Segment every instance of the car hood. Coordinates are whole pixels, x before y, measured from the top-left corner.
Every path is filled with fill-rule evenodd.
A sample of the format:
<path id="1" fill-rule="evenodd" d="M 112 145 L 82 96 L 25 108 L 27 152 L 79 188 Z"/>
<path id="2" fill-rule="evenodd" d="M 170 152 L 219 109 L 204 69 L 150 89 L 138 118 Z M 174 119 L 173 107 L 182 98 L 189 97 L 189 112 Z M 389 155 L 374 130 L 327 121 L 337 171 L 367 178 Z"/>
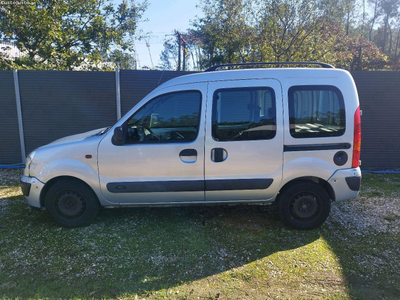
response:
<path id="1" fill-rule="evenodd" d="M 87 138 L 94 136 L 96 136 L 98 133 L 107 128 L 108 127 L 106 127 L 86 132 L 65 137 L 59 139 L 54 141 L 47 145 L 45 146 L 51 146 L 69 143 L 81 141 Z"/>

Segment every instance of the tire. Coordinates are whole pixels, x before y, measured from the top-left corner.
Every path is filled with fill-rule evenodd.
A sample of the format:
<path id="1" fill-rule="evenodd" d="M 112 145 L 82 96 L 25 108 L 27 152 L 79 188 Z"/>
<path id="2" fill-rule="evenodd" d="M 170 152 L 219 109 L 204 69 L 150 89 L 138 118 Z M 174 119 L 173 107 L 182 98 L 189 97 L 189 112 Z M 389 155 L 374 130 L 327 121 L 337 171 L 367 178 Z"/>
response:
<path id="1" fill-rule="evenodd" d="M 57 223 L 62 226 L 71 228 L 84 226 L 89 224 L 96 216 L 100 208 L 99 202 L 93 191 L 83 183 L 77 180 L 69 179 L 61 179 L 51 186 L 46 195 L 45 200 L 45 207 L 53 220 Z"/>
<path id="2" fill-rule="evenodd" d="M 300 181 L 286 188 L 278 195 L 277 206 L 278 213 L 284 224 L 287 226 L 295 229 L 306 230 L 317 228 L 323 224 L 329 215 L 331 204 L 330 197 L 323 187 L 316 183 L 309 181 Z"/>

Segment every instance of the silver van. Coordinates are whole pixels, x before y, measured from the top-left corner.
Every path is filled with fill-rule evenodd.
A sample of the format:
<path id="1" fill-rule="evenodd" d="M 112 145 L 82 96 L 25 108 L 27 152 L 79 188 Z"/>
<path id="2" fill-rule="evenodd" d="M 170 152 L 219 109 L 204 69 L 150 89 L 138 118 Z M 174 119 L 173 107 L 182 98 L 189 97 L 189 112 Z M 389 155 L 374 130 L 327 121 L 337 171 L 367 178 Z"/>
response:
<path id="1" fill-rule="evenodd" d="M 201 73 L 175 78 L 158 87 L 134 107 L 113 126 L 63 138 L 41 147 L 29 154 L 21 181 L 22 192 L 31 206 L 46 209 L 55 222 L 63 226 L 74 227 L 86 225 L 93 220 L 101 207 L 114 207 L 150 205 L 265 204 L 276 202 L 278 212 L 284 224 L 296 229 L 310 229 L 320 226 L 329 215 L 331 202 L 356 198 L 360 190 L 361 172 L 359 167 L 361 135 L 359 102 L 356 87 L 350 73 L 316 62 L 323 68 L 246 68 L 229 65 L 218 66 Z"/>

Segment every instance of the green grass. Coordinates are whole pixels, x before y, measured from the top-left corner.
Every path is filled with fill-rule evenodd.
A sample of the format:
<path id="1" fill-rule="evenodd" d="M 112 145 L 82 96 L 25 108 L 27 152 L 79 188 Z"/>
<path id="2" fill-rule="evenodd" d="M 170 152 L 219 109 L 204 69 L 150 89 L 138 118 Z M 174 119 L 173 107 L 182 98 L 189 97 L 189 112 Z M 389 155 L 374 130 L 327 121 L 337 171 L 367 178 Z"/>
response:
<path id="1" fill-rule="evenodd" d="M 397 174 L 371 174 L 367 173 L 363 175 L 362 183 L 363 187 L 361 195 L 365 197 L 374 197 L 378 196 L 389 197 L 400 197 L 400 176 Z"/>
<path id="2" fill-rule="evenodd" d="M 312 231 L 297 231 L 284 228 L 273 207 L 253 206 L 216 206 L 204 208 L 192 207 L 103 209 L 92 225 L 84 228 L 72 229 L 60 228 L 51 221 L 46 212 L 31 210 L 21 195 L 17 183 L 18 171 L 3 171 L 0 183 L 0 298 L 33 298 L 37 299 L 52 298 L 185 299 L 255 299 L 278 298 L 352 299 L 379 298 L 396 299 L 400 293 L 400 254 L 400 236 L 398 232 L 354 231 L 332 218 L 320 228 Z M 373 197 L 399 197 L 400 175 L 374 175 L 366 174 L 363 179 L 363 192 L 360 199 L 354 201 L 361 207 Z M 382 221 L 398 226 L 399 216 L 389 213 L 382 215 Z"/>

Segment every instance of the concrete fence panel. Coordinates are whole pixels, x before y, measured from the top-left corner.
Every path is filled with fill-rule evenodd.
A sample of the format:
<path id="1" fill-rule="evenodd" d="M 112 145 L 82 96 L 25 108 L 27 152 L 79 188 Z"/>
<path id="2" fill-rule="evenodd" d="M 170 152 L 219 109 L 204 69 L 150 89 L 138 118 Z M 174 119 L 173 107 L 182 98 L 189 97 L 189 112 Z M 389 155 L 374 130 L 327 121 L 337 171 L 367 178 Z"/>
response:
<path id="1" fill-rule="evenodd" d="M 400 72 L 392 72 L 388 71 L 380 72 L 351 72 L 357 86 L 362 114 L 361 120 L 362 126 L 361 159 L 363 169 L 396 169 L 400 168 Z"/>

